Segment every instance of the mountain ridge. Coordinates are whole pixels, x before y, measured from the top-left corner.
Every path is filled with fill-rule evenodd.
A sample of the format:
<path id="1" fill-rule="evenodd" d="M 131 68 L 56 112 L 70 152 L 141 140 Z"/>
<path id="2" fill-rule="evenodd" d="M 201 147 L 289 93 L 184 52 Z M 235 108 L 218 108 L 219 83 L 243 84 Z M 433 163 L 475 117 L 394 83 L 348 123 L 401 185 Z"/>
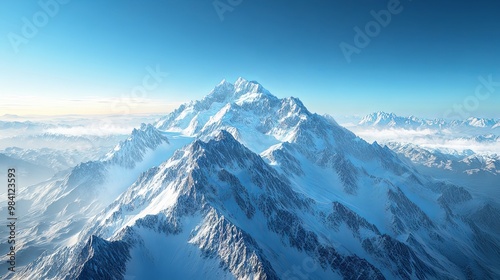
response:
<path id="1" fill-rule="evenodd" d="M 494 263 L 500 259 L 494 255 L 495 244 L 499 239 L 493 219 L 499 210 L 459 186 L 444 183 L 420 174 L 411 163 L 404 162 L 392 151 L 375 143 L 369 144 L 332 120 L 312 113 L 296 98 L 278 99 L 257 83 L 240 79 L 234 84 L 223 81 L 206 98 L 183 105 L 154 124 L 158 136 L 163 134 L 190 139 L 186 146 L 178 147 L 159 164 L 142 171 L 117 198 L 83 226 L 83 230 L 68 247 L 60 247 L 52 254 L 41 256 L 14 278 L 50 277 L 63 278 L 69 273 L 75 278 L 86 276 L 99 277 L 95 264 L 98 259 L 102 268 L 121 268 L 112 277 L 153 277 L 152 272 L 164 275 L 172 273 L 173 277 L 206 275 L 207 279 L 270 279 L 305 276 L 316 279 L 339 279 L 430 278 L 449 279 L 471 277 L 487 279 L 500 274 Z M 117 258 L 107 258 L 106 248 L 117 247 Z M 192 265 L 188 267 L 175 261 L 179 257 Z M 175 253 L 157 248 L 175 248 Z M 149 256 L 145 262 L 138 256 Z M 299 274 L 292 266 L 302 269 Z M 475 240 L 484 240 L 479 245 Z"/>
<path id="2" fill-rule="evenodd" d="M 432 119 L 419 118 L 414 116 L 399 116 L 393 113 L 387 113 L 382 111 L 378 111 L 367 115 L 358 122 L 358 125 L 378 127 L 382 128 L 386 127 L 418 129 L 429 128 L 465 127 L 482 128 L 486 128 L 495 129 L 500 127 L 500 119 L 487 118 L 469 117 L 464 120 L 447 120 L 438 118 Z"/>

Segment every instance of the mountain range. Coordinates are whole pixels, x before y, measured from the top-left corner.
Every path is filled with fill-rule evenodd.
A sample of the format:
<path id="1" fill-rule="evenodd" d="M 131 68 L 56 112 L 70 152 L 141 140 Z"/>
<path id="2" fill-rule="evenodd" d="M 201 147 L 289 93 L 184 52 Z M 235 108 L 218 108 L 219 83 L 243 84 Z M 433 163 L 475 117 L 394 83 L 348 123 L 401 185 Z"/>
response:
<path id="1" fill-rule="evenodd" d="M 86 162 L 56 175 L 48 181 L 30 187 L 20 199 L 30 211 L 24 214 L 24 229 L 19 235 L 22 245 L 19 253 L 25 261 L 17 273 L 5 275 L 14 279 L 154 279 L 162 276 L 171 279 L 492 279 L 500 277 L 500 212 L 497 199 L 485 199 L 456 183 L 435 179 L 419 172 L 413 162 L 405 160 L 386 146 L 368 143 L 331 119 L 311 113 L 298 98 L 277 98 L 257 82 L 239 78 L 234 84 L 223 80 L 203 99 L 185 104 L 153 124 L 143 125 L 99 160 Z"/>
<path id="2" fill-rule="evenodd" d="M 398 116 L 392 113 L 376 112 L 361 118 L 357 125 L 349 125 L 351 129 L 366 139 L 375 140 L 391 149 L 404 161 L 411 162 L 420 173 L 436 178 L 463 185 L 470 191 L 487 196 L 500 197 L 499 179 L 500 173 L 500 132 L 498 124 L 500 120 L 472 117 L 465 120 L 423 119 L 412 116 L 408 117 Z"/>
<path id="3" fill-rule="evenodd" d="M 450 128 L 472 128 L 495 129 L 500 129 L 500 119 L 491 119 L 474 117 L 470 117 L 464 120 L 427 119 L 424 119 L 413 116 L 405 117 L 399 116 L 393 113 L 388 113 L 379 111 L 368 115 L 364 117 L 359 121 L 359 125 L 378 127 L 393 127 L 409 129 L 439 128 L 441 129 Z"/>

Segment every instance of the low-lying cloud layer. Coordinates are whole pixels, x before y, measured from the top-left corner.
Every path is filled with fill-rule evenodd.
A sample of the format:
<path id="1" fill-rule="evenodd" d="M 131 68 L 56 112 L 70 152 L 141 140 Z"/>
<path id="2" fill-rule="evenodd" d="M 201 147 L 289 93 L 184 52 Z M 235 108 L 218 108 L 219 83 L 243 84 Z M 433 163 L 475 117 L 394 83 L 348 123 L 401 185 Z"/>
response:
<path id="1" fill-rule="evenodd" d="M 495 139 L 479 141 L 475 139 L 475 135 L 467 135 L 463 132 L 447 130 L 435 130 L 429 129 L 413 130 L 393 128 L 381 129 L 370 127 L 354 126 L 356 127 L 347 127 L 360 137 L 371 143 L 375 141 L 381 144 L 390 142 L 411 143 L 429 149 L 438 149 L 444 152 L 461 152 L 465 150 L 471 150 L 479 154 L 495 154 L 500 155 L 500 139 Z"/>

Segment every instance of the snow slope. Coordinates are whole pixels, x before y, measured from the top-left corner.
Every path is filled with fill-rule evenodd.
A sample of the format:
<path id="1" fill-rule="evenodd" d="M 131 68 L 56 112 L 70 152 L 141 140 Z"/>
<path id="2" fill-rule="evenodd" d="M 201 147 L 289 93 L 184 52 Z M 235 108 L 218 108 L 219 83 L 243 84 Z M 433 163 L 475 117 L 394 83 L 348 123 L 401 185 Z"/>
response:
<path id="1" fill-rule="evenodd" d="M 499 277 L 500 245 L 498 201 L 484 199 L 458 185 L 435 180 L 419 173 L 411 162 L 404 161 L 388 148 L 368 143 L 330 119 L 312 113 L 296 98 L 278 99 L 257 83 L 240 78 L 233 84 L 223 81 L 204 99 L 183 105 L 151 126 L 144 126 L 148 141 L 131 141 L 118 146 L 101 163 L 112 162 L 116 168 L 134 167 L 142 170 L 133 180 L 121 183 L 107 205 L 98 208 L 93 217 L 88 216 L 79 233 L 71 236 L 64 245 L 54 246 L 54 252 L 46 252 L 15 275 L 15 279 L 43 278 L 48 279 L 120 279 L 126 277 L 141 279 L 167 275 L 174 279 L 196 278 L 219 279 L 445 279 L 493 279 Z M 136 163 L 145 155 L 140 149 L 162 137 L 158 130 L 183 139 L 188 146 L 172 148 L 169 153 L 151 152 L 159 160 L 148 167 Z M 123 170 L 104 177 L 111 178 L 122 176 Z"/>
<path id="2" fill-rule="evenodd" d="M 165 135 L 150 125 L 144 125 L 139 129 L 135 129 L 129 138 L 120 143 L 100 160 L 82 163 L 71 169 L 59 173 L 47 181 L 31 186 L 21 185 L 17 199 L 19 219 L 23 220 L 22 226 L 18 230 L 17 237 L 20 244 L 17 248 L 21 260 L 17 265 L 18 269 L 36 258 L 44 251 L 49 251 L 58 246 L 74 243 L 74 237 L 88 220 L 110 203 L 114 201 L 143 171 L 164 161 L 178 148 L 186 144 L 189 138 L 183 137 L 175 137 L 174 141 L 170 142 Z M 0 266 L 7 272 L 6 263 L 2 262 Z"/>

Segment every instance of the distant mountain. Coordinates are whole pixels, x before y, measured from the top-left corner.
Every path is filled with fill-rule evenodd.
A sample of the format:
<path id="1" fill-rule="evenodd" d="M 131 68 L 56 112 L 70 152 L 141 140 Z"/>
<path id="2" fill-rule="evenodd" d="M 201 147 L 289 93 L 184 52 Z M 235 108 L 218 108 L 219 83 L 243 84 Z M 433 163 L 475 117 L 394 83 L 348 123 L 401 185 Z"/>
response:
<path id="1" fill-rule="evenodd" d="M 73 149 L 67 149 L 67 150 L 47 148 L 33 149 L 25 149 L 17 147 L 8 147 L 0 152 L 10 157 L 22 160 L 34 164 L 45 166 L 57 172 L 65 170 L 74 167 L 80 163 L 92 160 L 92 157 L 88 155 L 88 153 Z M 36 181 L 31 184 L 39 183 L 41 181 Z"/>
<path id="2" fill-rule="evenodd" d="M 56 171 L 46 166 L 34 164 L 20 159 L 14 158 L 6 154 L 0 153 L 0 168 L 4 173 L 8 169 L 15 167 L 18 178 L 18 186 L 25 187 L 42 181 L 47 180 L 54 175 Z M 4 194 L 7 193 L 7 188 L 0 189 L 0 194 Z M 2 197 L 0 201 L 4 201 L 5 197 Z"/>
<path id="3" fill-rule="evenodd" d="M 2 114 L 4 115 L 0 116 L 1 117 L 5 119 L 13 119 L 20 118 L 20 116 L 13 114 Z"/>
<path id="4" fill-rule="evenodd" d="M 437 128 L 441 129 L 448 128 L 471 128 L 494 129 L 500 128 L 500 119 L 490 119 L 471 117 L 461 121 L 457 120 L 448 121 L 443 119 L 422 119 L 414 116 L 404 117 L 398 116 L 392 113 L 380 112 L 376 112 L 363 117 L 358 124 L 362 126 L 369 126 L 381 128 L 397 128 L 412 129 Z"/>
<path id="5" fill-rule="evenodd" d="M 51 221 L 65 221 L 65 240 L 23 268 L 13 279 L 153 279 L 162 277 L 172 279 L 492 279 L 500 276 L 500 236 L 496 219 L 500 214 L 497 201 L 484 199 L 456 184 L 439 181 L 419 173 L 414 164 L 377 143 L 369 144 L 331 119 L 309 112 L 298 98 L 276 98 L 259 83 L 239 78 L 234 84 L 223 81 L 203 99 L 183 105 L 151 126 L 143 126 L 137 135 L 119 145 L 99 162 L 79 165 L 65 179 L 56 179 L 66 187 L 43 186 L 45 190 L 70 188 L 85 190 L 61 203 L 58 194 L 33 192 L 59 215 Z M 104 200 L 88 200 L 95 192 L 100 193 L 111 188 L 113 195 L 106 195 Z M 145 147 L 155 147 L 155 142 L 170 145 L 169 153 Z M 137 163 L 149 153 L 155 160 L 147 164 Z M 112 187 L 103 181 L 128 177 Z M 78 221 L 69 211 L 86 217 Z M 45 231 L 39 235 L 43 239 L 54 231 Z M 114 168 L 120 172 L 101 171 Z M 161 137 L 168 134 L 168 143 Z M 185 146 L 177 145 L 175 141 L 181 141 Z M 73 201 L 80 204 L 72 208 Z"/>
<path id="6" fill-rule="evenodd" d="M 408 143 L 404 144 L 396 142 L 390 142 L 386 145 L 403 159 L 415 164 L 417 169 L 422 173 L 432 176 L 435 178 L 447 180 L 457 184 L 462 184 L 467 186 L 470 191 L 481 193 L 488 196 L 500 197 L 500 189 L 498 183 L 500 180 L 500 155 L 484 155 L 478 154 L 469 149 L 461 152 L 450 150 L 443 151 L 439 149 L 432 149 L 424 148 L 418 145 Z"/>
<path id="7" fill-rule="evenodd" d="M 425 125 L 426 123 L 424 121 L 413 116 L 407 117 L 400 117 L 392 113 L 376 112 L 363 117 L 359 123 L 359 125 L 371 126 L 386 127 L 406 127 L 417 128 Z"/>
<path id="8" fill-rule="evenodd" d="M 50 128 L 54 127 L 54 125 L 37 122 L 27 121 L 0 121 L 0 130 L 7 129 L 42 129 Z M 6 118 L 13 118 L 10 116 L 6 116 Z"/>
<path id="9" fill-rule="evenodd" d="M 108 162 L 112 164 L 116 164 L 123 167 L 134 168 L 136 163 L 143 161 L 144 157 L 149 150 L 154 150 L 159 146 L 165 144 L 169 144 L 167 137 L 162 134 L 150 124 L 142 124 L 140 129 L 134 129 L 130 137 L 120 143 L 102 159 L 104 162 Z"/>
<path id="10" fill-rule="evenodd" d="M 485 155 L 479 155 L 470 150 L 467 151 L 450 153 L 451 151 L 443 152 L 438 149 L 426 149 L 414 144 L 403 144 L 395 142 L 390 142 L 386 145 L 392 150 L 399 154 L 402 154 L 413 162 L 433 168 L 449 170 L 457 170 L 457 171 L 469 174 L 477 172 L 488 172 L 494 174 L 500 174 L 500 156 L 496 155 L 487 156 Z"/>

